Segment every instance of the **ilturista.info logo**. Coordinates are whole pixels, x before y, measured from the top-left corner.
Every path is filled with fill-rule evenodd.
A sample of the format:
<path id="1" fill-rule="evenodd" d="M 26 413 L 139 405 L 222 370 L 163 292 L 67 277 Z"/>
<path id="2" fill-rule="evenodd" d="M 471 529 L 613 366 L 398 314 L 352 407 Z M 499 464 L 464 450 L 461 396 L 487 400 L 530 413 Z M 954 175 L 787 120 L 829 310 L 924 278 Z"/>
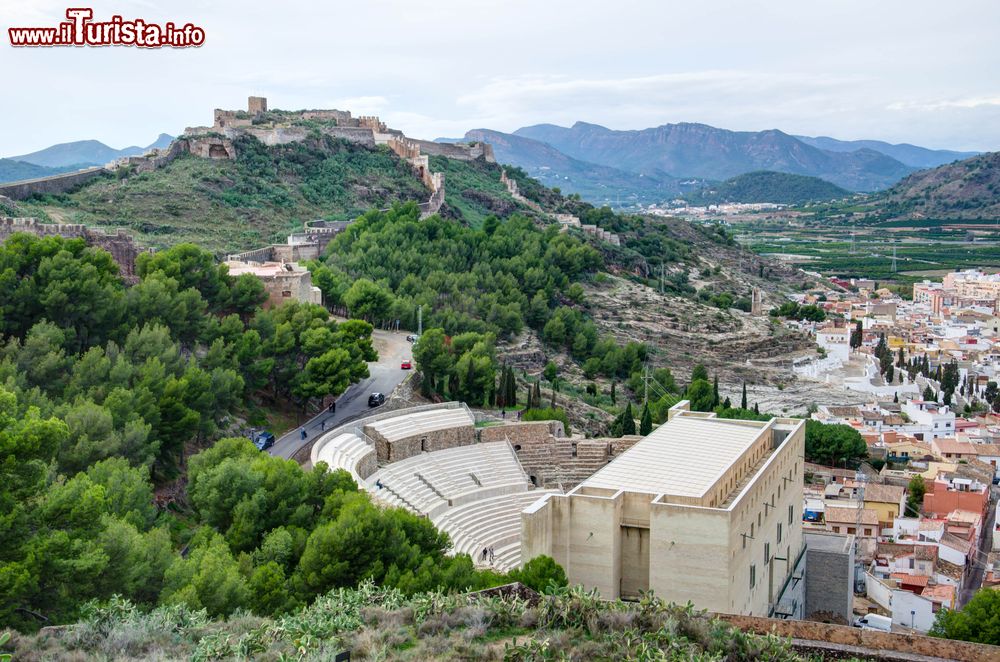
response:
<path id="1" fill-rule="evenodd" d="M 206 36 L 204 29 L 190 23 L 183 24 L 172 22 L 161 23 L 150 22 L 140 18 L 127 20 L 117 14 L 104 21 L 94 21 L 92 8 L 67 8 L 66 20 L 53 27 L 12 27 L 7 29 L 11 45 L 17 47 L 100 46 L 128 46 L 144 48 L 180 48 L 199 47 L 204 44 Z"/>

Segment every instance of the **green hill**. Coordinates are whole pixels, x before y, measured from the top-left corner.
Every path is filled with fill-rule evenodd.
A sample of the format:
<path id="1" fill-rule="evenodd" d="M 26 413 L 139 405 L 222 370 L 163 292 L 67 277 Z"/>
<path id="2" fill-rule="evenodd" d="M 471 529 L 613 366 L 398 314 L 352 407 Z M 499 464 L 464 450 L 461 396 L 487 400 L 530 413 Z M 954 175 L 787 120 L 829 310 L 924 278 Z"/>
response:
<path id="1" fill-rule="evenodd" d="M 51 176 L 85 167 L 85 165 L 76 165 L 60 167 L 48 167 L 11 159 L 0 159 L 0 183 L 10 182 Z"/>
<path id="2" fill-rule="evenodd" d="M 21 215 L 33 215 L 47 220 L 126 228 L 148 246 L 159 248 L 191 241 L 218 254 L 250 249 L 276 241 L 301 228 L 303 222 L 319 218 L 338 220 L 353 218 L 374 207 L 383 209 L 398 201 L 425 201 L 429 194 L 409 166 L 386 148 L 373 149 L 319 134 L 305 142 L 269 147 L 248 136 L 236 139 L 238 157 L 234 160 L 211 160 L 185 155 L 160 169 L 142 174 L 100 178 L 69 195 L 47 196 L 19 204 Z"/>
<path id="3" fill-rule="evenodd" d="M 696 205 L 718 204 L 728 202 L 751 203 L 771 203 L 797 205 L 815 201 L 824 201 L 852 196 L 851 192 L 822 179 L 815 177 L 768 171 L 756 171 L 737 176 L 688 195 L 686 200 Z"/>

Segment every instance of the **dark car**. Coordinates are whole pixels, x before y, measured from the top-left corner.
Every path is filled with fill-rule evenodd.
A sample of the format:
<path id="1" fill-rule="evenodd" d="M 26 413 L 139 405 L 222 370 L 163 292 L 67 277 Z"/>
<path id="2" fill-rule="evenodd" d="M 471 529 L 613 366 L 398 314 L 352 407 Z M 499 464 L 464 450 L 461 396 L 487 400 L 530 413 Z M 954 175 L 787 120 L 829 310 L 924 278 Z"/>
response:
<path id="1" fill-rule="evenodd" d="M 274 434 L 268 431 L 260 432 L 254 441 L 255 446 L 261 451 L 265 451 L 274 445 L 275 439 Z"/>
<path id="2" fill-rule="evenodd" d="M 407 341 L 412 343 L 416 342 L 419 337 L 418 335 L 414 335 L 410 334 L 412 335 L 407 335 L 406 338 Z"/>
<path id="3" fill-rule="evenodd" d="M 376 407 L 381 405 L 385 403 L 385 398 L 384 394 L 378 392 L 374 392 L 369 395 L 368 401 L 368 407 Z"/>

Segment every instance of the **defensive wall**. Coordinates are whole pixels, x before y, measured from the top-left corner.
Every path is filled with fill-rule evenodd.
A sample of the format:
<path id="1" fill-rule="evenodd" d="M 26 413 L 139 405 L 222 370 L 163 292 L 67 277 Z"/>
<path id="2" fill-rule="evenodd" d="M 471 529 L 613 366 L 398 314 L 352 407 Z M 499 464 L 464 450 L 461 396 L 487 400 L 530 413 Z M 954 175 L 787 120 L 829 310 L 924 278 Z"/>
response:
<path id="1" fill-rule="evenodd" d="M 135 263 L 141 250 L 130 235 L 122 229 L 109 233 L 89 228 L 81 224 L 53 224 L 43 223 L 34 218 L 18 218 L 0 217 L 0 242 L 4 241 L 14 233 L 26 233 L 41 237 L 52 236 L 83 239 L 88 245 L 101 248 L 109 252 L 114 260 L 118 264 L 121 275 L 126 282 L 137 282 Z"/>
<path id="2" fill-rule="evenodd" d="M 0 194 L 14 200 L 23 200 L 34 194 L 57 194 L 66 193 L 87 182 L 99 177 L 105 172 L 105 168 L 99 166 L 78 171 L 28 180 L 0 184 Z"/>

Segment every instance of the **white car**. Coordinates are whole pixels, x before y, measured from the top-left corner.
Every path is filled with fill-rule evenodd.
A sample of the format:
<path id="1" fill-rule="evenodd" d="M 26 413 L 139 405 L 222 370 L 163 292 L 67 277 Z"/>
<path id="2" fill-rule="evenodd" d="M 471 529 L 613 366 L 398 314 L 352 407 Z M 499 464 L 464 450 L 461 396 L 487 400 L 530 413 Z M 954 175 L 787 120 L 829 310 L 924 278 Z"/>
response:
<path id="1" fill-rule="evenodd" d="M 854 621 L 854 626 L 862 629 L 873 630 L 884 632 L 891 632 L 892 619 L 888 617 L 872 613 L 859 618 Z"/>

